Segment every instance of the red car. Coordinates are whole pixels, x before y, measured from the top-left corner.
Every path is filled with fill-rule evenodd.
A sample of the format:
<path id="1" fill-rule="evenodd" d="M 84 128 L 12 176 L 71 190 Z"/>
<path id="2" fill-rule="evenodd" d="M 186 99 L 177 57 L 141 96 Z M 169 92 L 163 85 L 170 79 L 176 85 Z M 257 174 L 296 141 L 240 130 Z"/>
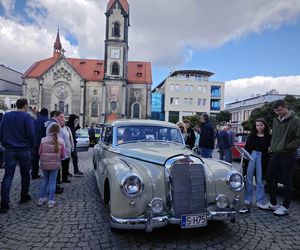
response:
<path id="1" fill-rule="evenodd" d="M 244 148 L 245 146 L 248 134 L 249 133 L 236 133 L 235 136 L 235 140 L 234 145 L 236 146 L 240 146 L 238 147 Z M 241 155 L 235 147 L 233 147 L 232 150 L 232 154 L 233 160 L 239 160 L 241 159 Z"/>

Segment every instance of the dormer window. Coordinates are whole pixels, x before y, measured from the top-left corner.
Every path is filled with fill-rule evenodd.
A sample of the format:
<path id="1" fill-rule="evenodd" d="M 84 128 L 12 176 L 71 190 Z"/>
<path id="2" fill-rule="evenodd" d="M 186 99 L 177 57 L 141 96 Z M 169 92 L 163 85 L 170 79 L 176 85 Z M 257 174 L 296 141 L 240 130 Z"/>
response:
<path id="1" fill-rule="evenodd" d="M 112 68 L 111 74 L 114 75 L 119 75 L 120 70 L 119 69 L 119 64 L 116 62 L 115 61 L 112 65 L 112 66 L 111 70 Z"/>
<path id="2" fill-rule="evenodd" d="M 142 77 L 142 73 L 137 73 L 138 78 L 139 77 Z"/>
<path id="3" fill-rule="evenodd" d="M 86 62 L 84 61 L 80 61 L 80 65 L 85 65 Z"/>
<path id="4" fill-rule="evenodd" d="M 96 76 L 100 74 L 100 71 L 95 70 L 94 73 L 95 77 Z"/>
<path id="5" fill-rule="evenodd" d="M 138 64 L 138 68 L 142 68 L 143 65 L 142 64 Z"/>
<path id="6" fill-rule="evenodd" d="M 112 36 L 115 37 L 120 37 L 120 23 L 119 22 L 115 22 L 113 23 L 112 32 Z"/>

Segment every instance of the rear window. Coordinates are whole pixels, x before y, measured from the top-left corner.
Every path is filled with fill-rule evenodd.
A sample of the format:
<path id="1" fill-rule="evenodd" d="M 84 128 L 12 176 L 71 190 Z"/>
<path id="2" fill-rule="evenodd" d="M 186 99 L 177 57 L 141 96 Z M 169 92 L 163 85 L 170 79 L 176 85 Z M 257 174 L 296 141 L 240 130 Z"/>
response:
<path id="1" fill-rule="evenodd" d="M 80 129 L 76 131 L 76 137 L 79 138 L 85 138 L 89 137 L 89 134 L 87 129 Z"/>

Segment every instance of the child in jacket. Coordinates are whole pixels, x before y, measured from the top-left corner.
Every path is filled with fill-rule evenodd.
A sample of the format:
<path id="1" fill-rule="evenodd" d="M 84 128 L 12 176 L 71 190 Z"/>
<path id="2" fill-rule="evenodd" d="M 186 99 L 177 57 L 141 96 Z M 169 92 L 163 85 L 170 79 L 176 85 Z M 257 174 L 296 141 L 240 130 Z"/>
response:
<path id="1" fill-rule="evenodd" d="M 49 192 L 48 208 L 52 208 L 55 204 L 54 196 L 55 194 L 57 173 L 60 168 L 61 164 L 61 160 L 66 156 L 66 150 L 64 145 L 64 141 L 58 137 L 59 131 L 60 133 L 60 128 L 58 124 L 54 123 L 49 126 L 49 133 L 47 137 L 42 138 L 41 143 L 39 148 L 40 162 L 40 166 L 43 173 L 43 177 L 40 188 L 40 194 L 38 204 L 40 206 L 46 203 L 47 199 L 47 187 Z"/>

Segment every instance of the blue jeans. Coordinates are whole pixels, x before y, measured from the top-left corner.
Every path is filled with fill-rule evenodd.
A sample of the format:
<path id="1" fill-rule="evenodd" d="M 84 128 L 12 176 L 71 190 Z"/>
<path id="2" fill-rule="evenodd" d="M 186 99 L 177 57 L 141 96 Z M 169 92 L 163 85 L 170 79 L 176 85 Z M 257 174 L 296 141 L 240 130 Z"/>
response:
<path id="1" fill-rule="evenodd" d="M 253 157 L 254 161 L 249 161 L 247 171 L 246 177 L 246 181 L 245 200 L 248 202 L 252 202 L 253 198 L 253 180 L 254 172 L 256 172 L 256 202 L 264 203 L 265 202 L 265 198 L 264 185 L 262 181 L 262 163 L 261 165 L 262 152 L 254 151 L 253 150 L 251 156 Z"/>
<path id="2" fill-rule="evenodd" d="M 43 178 L 41 182 L 40 189 L 40 198 L 46 198 L 47 196 L 47 189 L 48 187 L 49 195 L 49 199 L 50 201 L 54 201 L 55 192 L 56 188 L 56 181 L 58 170 L 42 170 L 43 174 Z"/>
<path id="3" fill-rule="evenodd" d="M 204 158 L 212 158 L 213 149 L 207 148 L 203 148 L 202 146 L 201 151 L 201 156 Z"/>
<path id="4" fill-rule="evenodd" d="M 221 160 L 223 160 L 230 163 L 230 154 L 231 150 L 230 148 L 226 148 L 224 149 L 219 149 L 220 159 Z"/>
<path id="5" fill-rule="evenodd" d="M 18 162 L 20 167 L 21 183 L 21 198 L 26 196 L 27 195 L 29 191 L 30 181 L 30 172 L 31 156 L 31 152 L 30 150 L 28 151 L 6 151 L 5 154 L 5 173 L 3 177 L 1 188 L 1 195 L 2 199 L 1 204 L 7 205 L 10 201 L 9 196 L 12 182 L 17 164 Z"/>

